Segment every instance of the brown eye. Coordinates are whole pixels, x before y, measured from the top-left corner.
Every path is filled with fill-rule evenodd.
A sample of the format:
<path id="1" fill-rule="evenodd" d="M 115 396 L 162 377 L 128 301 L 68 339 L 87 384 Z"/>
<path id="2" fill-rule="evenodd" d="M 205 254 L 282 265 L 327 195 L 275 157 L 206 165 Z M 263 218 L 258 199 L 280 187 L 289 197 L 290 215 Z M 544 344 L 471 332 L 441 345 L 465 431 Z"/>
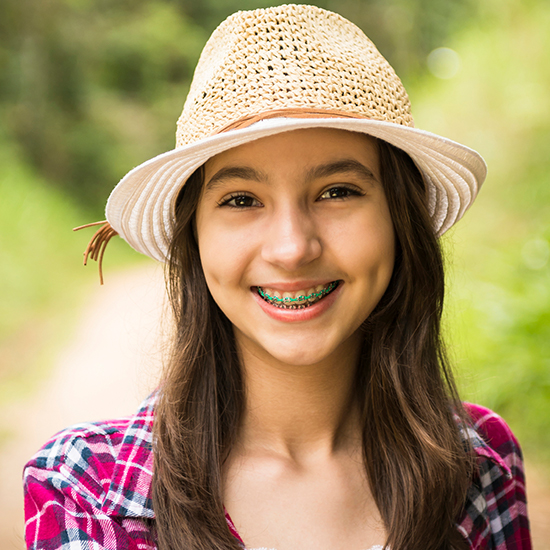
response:
<path id="1" fill-rule="evenodd" d="M 352 196 L 359 196 L 363 194 L 360 191 L 354 188 L 346 186 L 334 186 L 324 191 L 320 196 L 318 200 L 337 199 L 344 199 L 348 198 Z"/>
<path id="2" fill-rule="evenodd" d="M 234 208 L 248 208 L 261 206 L 261 204 L 258 200 L 251 196 L 244 194 L 234 194 L 222 200 L 219 204 L 219 206 L 226 206 Z"/>

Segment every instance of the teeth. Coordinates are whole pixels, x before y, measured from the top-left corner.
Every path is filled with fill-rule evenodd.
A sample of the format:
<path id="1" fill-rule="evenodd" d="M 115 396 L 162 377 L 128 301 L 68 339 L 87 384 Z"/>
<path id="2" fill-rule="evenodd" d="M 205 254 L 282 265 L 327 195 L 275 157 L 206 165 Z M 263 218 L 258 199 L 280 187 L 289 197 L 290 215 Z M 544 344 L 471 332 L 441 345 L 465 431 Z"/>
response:
<path id="1" fill-rule="evenodd" d="M 299 297 L 306 297 L 320 292 L 324 290 L 326 285 L 316 285 L 318 286 L 306 289 L 293 292 L 289 292 L 287 291 L 282 293 L 276 290 L 269 288 L 262 288 L 263 292 L 273 298 L 284 299 L 295 299 Z"/>
<path id="2" fill-rule="evenodd" d="M 281 293 L 275 289 L 258 287 L 258 292 L 263 299 L 274 306 L 287 309 L 302 309 L 315 303 L 334 290 L 337 286 L 337 282 L 333 282 L 326 285 L 319 285 L 306 289 L 293 292 L 285 292 Z"/>

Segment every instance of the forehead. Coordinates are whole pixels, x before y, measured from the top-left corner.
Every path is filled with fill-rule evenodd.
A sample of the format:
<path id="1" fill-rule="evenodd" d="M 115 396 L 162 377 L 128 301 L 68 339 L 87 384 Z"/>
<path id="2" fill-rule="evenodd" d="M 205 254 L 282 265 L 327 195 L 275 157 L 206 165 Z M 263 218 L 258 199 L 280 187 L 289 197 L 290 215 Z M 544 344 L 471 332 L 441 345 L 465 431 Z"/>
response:
<path id="1" fill-rule="evenodd" d="M 265 172 L 271 170 L 295 172 L 311 169 L 317 165 L 329 162 L 336 162 L 343 159 L 354 160 L 365 165 L 375 174 L 379 174 L 378 148 L 376 139 L 371 136 L 356 132 L 325 128 L 315 128 L 290 131 L 267 137 L 230 149 L 215 156 L 208 160 L 205 166 L 205 178 L 206 182 L 219 170 L 227 166 L 248 166 L 260 169 Z"/>

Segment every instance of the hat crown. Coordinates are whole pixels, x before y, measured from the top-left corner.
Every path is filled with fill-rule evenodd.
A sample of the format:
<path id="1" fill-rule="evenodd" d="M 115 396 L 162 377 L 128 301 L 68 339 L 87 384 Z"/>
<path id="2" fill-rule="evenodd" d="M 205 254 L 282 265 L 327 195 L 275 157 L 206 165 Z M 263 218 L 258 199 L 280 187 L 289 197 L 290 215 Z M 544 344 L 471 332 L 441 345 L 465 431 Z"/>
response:
<path id="1" fill-rule="evenodd" d="M 176 148 L 190 144 L 216 133 L 233 121 L 266 111 L 304 108 L 348 112 L 357 116 L 414 127 L 407 94 L 401 82 L 389 64 L 359 28 L 341 16 L 314 6 L 302 5 L 283 5 L 271 8 L 238 12 L 222 22 L 209 39 L 200 57 L 187 99 L 177 125 Z"/>

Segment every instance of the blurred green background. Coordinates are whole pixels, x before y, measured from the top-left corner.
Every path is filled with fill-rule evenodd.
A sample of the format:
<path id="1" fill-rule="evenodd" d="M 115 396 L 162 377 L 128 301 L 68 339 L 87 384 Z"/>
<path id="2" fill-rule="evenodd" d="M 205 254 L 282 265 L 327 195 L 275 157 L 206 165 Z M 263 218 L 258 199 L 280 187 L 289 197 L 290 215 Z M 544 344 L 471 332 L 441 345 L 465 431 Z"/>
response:
<path id="1" fill-rule="evenodd" d="M 112 187 L 130 168 L 173 146 L 175 125 L 201 48 L 214 27 L 234 10 L 269 6 L 272 2 L 241 0 L 1 0 L 0 15 L 0 397 L 4 403 L 34 391 L 49 372 L 53 351 L 67 338 L 85 287 L 97 276 L 94 268 L 82 270 L 79 259 L 90 234 L 71 234 L 71 227 L 102 218 L 105 200 Z M 410 93 L 417 127 L 440 133 L 478 149 L 489 163 L 489 176 L 475 206 L 444 240 L 448 253 L 449 285 L 446 321 L 449 348 L 465 398 L 493 408 L 509 421 L 528 454 L 540 463 L 550 464 L 550 106 L 550 4 L 543 0 L 328 0 L 316 4 L 340 13 L 360 26 L 395 67 Z M 117 239 L 108 248 L 105 271 L 145 261 Z"/>

